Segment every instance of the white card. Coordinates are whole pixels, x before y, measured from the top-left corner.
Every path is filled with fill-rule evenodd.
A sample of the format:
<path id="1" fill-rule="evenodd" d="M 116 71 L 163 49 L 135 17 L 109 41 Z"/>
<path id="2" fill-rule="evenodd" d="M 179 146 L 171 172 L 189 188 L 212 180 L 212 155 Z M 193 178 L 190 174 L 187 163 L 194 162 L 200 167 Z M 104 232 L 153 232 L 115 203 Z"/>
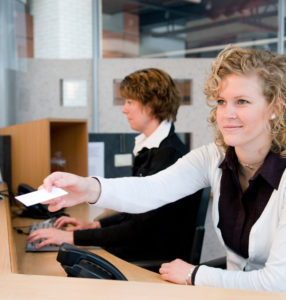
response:
<path id="1" fill-rule="evenodd" d="M 54 187 L 52 187 L 52 191 L 50 192 L 48 192 L 44 189 L 43 189 L 15 197 L 18 201 L 22 202 L 25 206 L 29 206 L 42 202 L 56 198 L 67 194 L 68 193 L 64 190 L 60 188 Z"/>

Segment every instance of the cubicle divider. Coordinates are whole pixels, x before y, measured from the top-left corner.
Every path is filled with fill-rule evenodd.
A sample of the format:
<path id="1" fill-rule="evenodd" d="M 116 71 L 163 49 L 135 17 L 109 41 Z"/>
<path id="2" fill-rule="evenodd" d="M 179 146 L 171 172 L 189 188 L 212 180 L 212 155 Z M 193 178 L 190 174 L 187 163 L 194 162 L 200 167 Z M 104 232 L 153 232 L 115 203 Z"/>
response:
<path id="1" fill-rule="evenodd" d="M 132 175 L 133 152 L 134 142 L 134 137 L 139 134 L 131 133 L 89 133 L 89 164 L 90 166 L 89 171 L 90 175 L 100 175 L 109 178 L 128 176 Z M 92 167 L 93 163 L 90 160 L 97 160 L 98 164 L 102 165 L 101 170 L 93 170 Z M 99 146 L 94 149 L 98 149 L 97 156 L 91 154 L 92 144 Z"/>
<path id="2" fill-rule="evenodd" d="M 112 178 L 128 176 L 132 176 L 133 152 L 135 138 L 139 133 L 89 133 L 89 175 L 93 175 L 102 176 L 108 178 Z M 183 142 L 189 150 L 191 147 L 191 133 L 177 133 Z M 102 168 L 99 171 L 94 165 L 94 160 L 96 160 L 97 166 L 102 164 Z M 97 155 L 92 155 L 92 150 L 97 151 Z"/>

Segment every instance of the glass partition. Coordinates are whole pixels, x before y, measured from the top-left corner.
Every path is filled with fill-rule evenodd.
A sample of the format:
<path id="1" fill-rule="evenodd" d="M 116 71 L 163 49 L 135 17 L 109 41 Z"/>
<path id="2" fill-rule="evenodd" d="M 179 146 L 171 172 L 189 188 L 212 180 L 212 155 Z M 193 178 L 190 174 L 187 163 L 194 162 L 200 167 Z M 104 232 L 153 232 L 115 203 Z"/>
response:
<path id="1" fill-rule="evenodd" d="M 244 47 L 251 47 L 269 49 L 273 51 L 277 51 L 278 21 L 278 0 L 253 0 L 245 1 L 239 0 L 235 1 L 213 0 L 183 0 L 170 1 L 158 0 L 152 1 L 118 0 L 102 0 L 102 14 L 103 34 L 102 43 L 103 57 L 138 57 L 159 58 L 196 57 L 213 57 L 228 44 L 233 44 Z"/>
<path id="2" fill-rule="evenodd" d="M 285 43 L 284 21 L 285 17 L 285 0 L 239 0 L 233 1 L 215 0 L 82 0 L 1 0 L 1 24 L 0 83 L 2 87 L 0 95 L 1 115 L 0 122 L 2 126 L 49 117 L 89 118 L 91 125 L 100 113 L 98 92 L 101 88 L 98 84 L 99 60 L 107 58 L 173 58 L 212 58 L 223 48 L 230 43 L 238 46 L 260 48 L 283 52 L 286 47 L 280 47 L 278 41 Z M 75 95 L 72 105 L 66 105 L 62 98 L 62 82 L 73 82 L 73 92 L 75 84 L 82 83 L 81 96 L 84 101 L 79 101 Z M 192 93 L 195 88 L 195 82 L 178 82 L 183 95 L 182 104 L 192 104 Z M 128 69 L 119 80 L 134 70 Z M 191 79 L 179 74 L 176 79 Z"/>
<path id="3" fill-rule="evenodd" d="M 4 1 L 12 3 L 14 16 L 14 30 L 15 46 L 19 57 L 54 58 L 92 58 L 92 4 L 101 2 L 98 13 L 100 16 L 102 32 L 100 44 L 103 58 L 146 57 L 150 58 L 203 57 L 214 57 L 226 44 L 233 44 L 245 47 L 253 47 L 269 49 L 273 51 L 277 51 L 279 23 L 279 3 L 285 2 L 277 0 L 251 0 L 247 1 L 239 0 L 235 1 L 211 0 L 156 0 L 152 1 L 142 0 L 86 0 L 80 1 L 6 0 Z"/>

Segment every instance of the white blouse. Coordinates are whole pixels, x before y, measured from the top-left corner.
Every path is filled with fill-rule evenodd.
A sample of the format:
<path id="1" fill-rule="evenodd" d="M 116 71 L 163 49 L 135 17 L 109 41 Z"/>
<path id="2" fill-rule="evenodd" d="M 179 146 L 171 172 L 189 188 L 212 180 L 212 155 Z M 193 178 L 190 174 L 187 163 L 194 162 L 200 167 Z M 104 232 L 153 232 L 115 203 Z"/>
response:
<path id="1" fill-rule="evenodd" d="M 196 275 L 195 284 L 199 286 L 207 286 L 240 289 L 278 291 L 286 291 L 286 209 L 285 205 L 286 197 L 285 193 L 286 177 L 286 172 L 283 173 L 278 190 L 274 190 L 263 212 L 250 231 L 249 242 L 249 257 L 246 259 L 235 253 L 224 244 L 220 231 L 217 225 L 219 220 L 218 203 L 220 192 L 220 182 L 222 173 L 219 167 L 224 158 L 224 153 L 214 143 L 193 150 L 180 159 L 172 166 L 152 176 L 109 179 L 99 178 L 102 188 L 102 192 L 96 206 L 132 213 L 139 213 L 147 211 L 177 200 L 195 192 L 205 187 L 211 186 L 213 194 L 213 204 L 212 217 L 215 229 L 219 239 L 226 249 L 227 255 L 227 270 L 204 266 L 200 266 Z"/>

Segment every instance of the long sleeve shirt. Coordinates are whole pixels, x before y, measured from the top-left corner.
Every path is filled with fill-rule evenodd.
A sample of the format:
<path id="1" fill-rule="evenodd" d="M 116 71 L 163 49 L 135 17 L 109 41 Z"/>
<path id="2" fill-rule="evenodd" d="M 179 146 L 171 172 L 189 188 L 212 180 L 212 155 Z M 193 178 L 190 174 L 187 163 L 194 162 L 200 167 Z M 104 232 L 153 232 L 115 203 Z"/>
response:
<path id="1" fill-rule="evenodd" d="M 169 168 L 154 175 L 143 178 L 130 178 L 108 179 L 99 178 L 102 188 L 102 193 L 96 205 L 113 209 L 135 213 L 147 211 L 175 201 L 210 185 L 213 193 L 213 200 L 212 219 L 218 238 L 225 248 L 227 255 L 227 271 L 201 265 L 196 274 L 195 285 L 240 289 L 280 291 L 286 291 L 286 214 L 286 171 L 282 173 L 278 188 L 273 190 L 267 204 L 259 217 L 252 227 L 249 234 L 248 257 L 244 257 L 234 251 L 225 244 L 218 224 L 220 219 L 219 206 L 222 172 L 221 164 L 225 157 L 225 153 L 214 144 L 201 147 L 190 152 Z"/>

